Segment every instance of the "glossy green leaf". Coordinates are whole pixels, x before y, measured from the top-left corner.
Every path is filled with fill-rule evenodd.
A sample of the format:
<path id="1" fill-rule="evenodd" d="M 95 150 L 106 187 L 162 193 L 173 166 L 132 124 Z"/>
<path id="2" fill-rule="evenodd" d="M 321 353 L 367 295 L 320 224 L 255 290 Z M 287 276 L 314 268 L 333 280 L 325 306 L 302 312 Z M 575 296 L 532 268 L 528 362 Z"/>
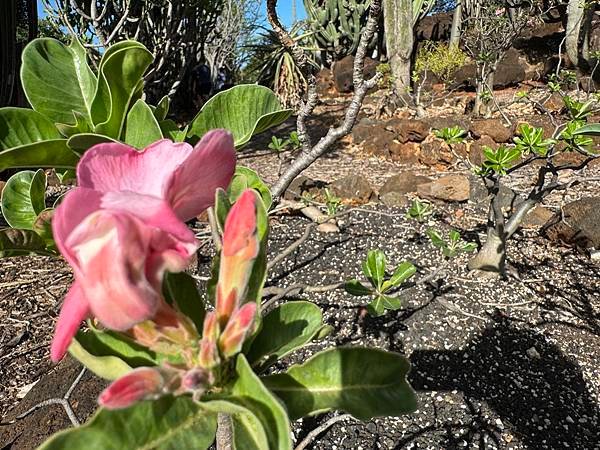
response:
<path id="1" fill-rule="evenodd" d="M 416 267 L 411 263 L 407 261 L 403 262 L 397 267 L 389 281 L 391 286 L 397 287 L 399 286 L 411 277 L 416 273 Z"/>
<path id="2" fill-rule="evenodd" d="M 30 144 L 42 141 L 61 139 L 62 137 L 54 124 L 45 116 L 33 110 L 21 108 L 5 107 L 7 108 L 0 108 L 0 150 L 5 150 Z"/>
<path id="3" fill-rule="evenodd" d="M 76 121 L 73 112 L 78 113 L 91 123 L 91 107 L 97 83 L 95 76 L 89 67 L 86 60 L 86 51 L 75 38 L 69 47 L 55 39 L 47 38 L 40 38 L 32 41 L 23 50 L 22 57 L 21 78 L 24 91 L 33 109 L 48 117 L 52 122 L 75 125 Z"/>
<path id="4" fill-rule="evenodd" d="M 0 258 L 37 254 L 48 256 L 53 255 L 46 250 L 46 244 L 43 238 L 39 236 L 36 232 L 30 230 L 26 230 L 10 228 L 0 229 Z"/>
<path id="5" fill-rule="evenodd" d="M 41 446 L 38 450 L 77 450 L 81 449 L 124 450 L 177 450 L 181 449 L 200 450 L 206 449 L 213 443 L 216 431 L 216 414 L 207 410 L 190 398 L 183 396 L 176 397 L 166 396 L 157 400 L 141 402 L 129 408 L 117 410 L 100 409 L 89 422 L 82 426 L 65 430 L 53 436 Z"/>
<path id="6" fill-rule="evenodd" d="M 333 348 L 317 354 L 301 365 L 294 365 L 284 373 L 263 377 L 264 384 L 285 403 L 291 419 L 295 420 L 301 417 L 331 410 L 342 410 L 362 420 L 368 420 L 374 417 L 385 416 L 396 416 L 414 411 L 417 407 L 415 393 L 405 379 L 410 367 L 408 361 L 401 355 L 376 349 L 362 348 Z"/>
<path id="7" fill-rule="evenodd" d="M 269 188 L 261 179 L 256 172 L 251 169 L 241 166 L 237 166 L 235 173 L 228 189 L 230 203 L 234 203 L 246 189 L 251 188 L 258 192 L 265 206 L 266 210 L 270 209 L 272 202 L 272 196 Z"/>
<path id="8" fill-rule="evenodd" d="M 142 77 L 144 73 L 153 60 L 152 54 L 141 44 L 131 41 L 123 41 L 109 48 L 103 58 L 99 70 L 98 87 L 92 105 L 92 116 L 95 133 L 107 136 L 116 139 L 120 138 L 128 109 L 132 106 L 136 99 L 141 95 Z"/>
<path id="9" fill-rule="evenodd" d="M 246 356 L 249 362 L 254 366 L 260 365 L 259 372 L 272 363 L 308 343 L 318 334 L 322 326 L 322 313 L 319 307 L 309 302 L 297 301 L 284 303 L 271 311 L 263 318 L 261 329 L 255 337 Z"/>
<path id="10" fill-rule="evenodd" d="M 367 305 L 367 309 L 370 314 L 376 317 L 381 316 L 385 314 L 386 310 L 397 310 L 401 308 L 402 304 L 401 298 L 394 297 L 383 295 L 378 295 L 374 300 Z"/>
<path id="11" fill-rule="evenodd" d="M 203 299 L 198 290 L 195 279 L 190 275 L 184 272 L 178 273 L 167 273 L 164 278 L 163 285 L 163 292 L 168 302 L 177 305 L 177 309 L 183 313 L 193 321 L 198 331 L 202 333 L 204 319 L 206 312 Z"/>
<path id="12" fill-rule="evenodd" d="M 571 134 L 575 135 L 600 136 L 600 123 L 592 123 L 594 124 L 585 125 L 579 128 Z"/>
<path id="13" fill-rule="evenodd" d="M 266 432 L 258 417 L 248 409 L 234 403 L 222 400 L 216 400 L 202 403 L 204 407 L 212 411 L 224 413 L 230 416 L 232 421 L 233 441 L 233 450 L 263 450 L 269 448 Z"/>
<path id="14" fill-rule="evenodd" d="M 385 274 L 385 269 L 386 261 L 385 254 L 380 250 L 372 250 L 368 252 L 366 261 L 364 261 L 362 266 L 364 275 L 372 282 L 373 286 L 377 288 L 381 288 Z"/>
<path id="15" fill-rule="evenodd" d="M 37 168 L 42 167 L 53 168 L 74 168 L 78 161 L 78 157 L 67 145 L 67 139 L 56 139 L 54 140 L 42 141 L 0 151 L 0 171 L 10 168 Z"/>
<path id="16" fill-rule="evenodd" d="M 159 122 L 160 129 L 164 137 L 170 139 L 175 142 L 183 142 L 186 137 L 188 127 L 187 126 L 182 130 L 180 130 L 176 123 L 172 120 L 168 119 Z"/>
<path id="17" fill-rule="evenodd" d="M 373 294 L 373 289 L 369 287 L 365 286 L 358 280 L 354 279 L 349 281 L 345 283 L 344 287 L 346 291 L 350 294 L 356 296 L 364 296 Z"/>
<path id="18" fill-rule="evenodd" d="M 265 431 L 269 449 L 287 450 L 292 448 L 290 423 L 285 409 L 281 403 L 263 384 L 260 379 L 252 370 L 243 354 L 239 354 L 236 363 L 236 369 L 237 377 L 226 393 L 214 396 L 213 400 L 224 400 L 247 409 L 258 418 Z"/>
<path id="19" fill-rule="evenodd" d="M 168 96 L 164 96 L 159 102 L 153 112 L 155 117 L 159 122 L 165 120 L 170 108 L 170 100 Z"/>
<path id="20" fill-rule="evenodd" d="M 157 355 L 122 335 L 108 330 L 104 331 L 93 329 L 78 332 L 68 351 L 83 364 L 100 377 L 113 380 L 122 375 L 124 370 L 131 368 L 156 365 Z"/>
<path id="21" fill-rule="evenodd" d="M 217 94 L 206 103 L 190 125 L 188 136 L 194 143 L 211 129 L 224 128 L 232 132 L 236 148 L 240 148 L 248 142 L 252 136 L 263 132 L 282 123 L 290 117 L 293 111 L 289 109 L 283 109 L 276 95 L 269 89 L 263 86 L 255 85 L 239 85 Z"/>
<path id="22" fill-rule="evenodd" d="M 33 229 L 33 225 L 39 215 L 45 208 L 46 175 L 41 168 L 37 171 L 22 171 L 10 177 L 2 191 L 1 202 L 1 208 L 3 217 L 12 228 Z"/>
<path id="23" fill-rule="evenodd" d="M 83 155 L 88 149 L 97 144 L 111 142 L 118 142 L 118 141 L 109 137 L 103 135 L 92 133 L 81 133 L 72 136 L 68 139 L 67 144 L 70 149 L 74 152 L 79 155 Z"/>
<path id="24" fill-rule="evenodd" d="M 158 122 L 149 106 L 142 100 L 142 99 L 138 99 L 135 103 L 127 115 L 124 142 L 138 149 L 142 149 L 156 141 L 163 138 L 162 132 Z"/>

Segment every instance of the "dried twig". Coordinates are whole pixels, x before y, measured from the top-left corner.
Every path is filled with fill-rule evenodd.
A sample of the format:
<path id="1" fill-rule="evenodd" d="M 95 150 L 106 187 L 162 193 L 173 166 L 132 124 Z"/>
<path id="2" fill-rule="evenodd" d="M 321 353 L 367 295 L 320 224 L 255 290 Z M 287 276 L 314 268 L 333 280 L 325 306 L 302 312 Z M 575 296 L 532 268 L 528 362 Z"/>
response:
<path id="1" fill-rule="evenodd" d="M 295 448 L 295 450 L 303 450 L 309 445 L 322 433 L 335 424 L 342 421 L 349 420 L 357 420 L 352 415 L 348 414 L 342 414 L 344 415 L 335 416 L 331 418 L 323 423 L 318 427 L 311 431 Z"/>
<path id="2" fill-rule="evenodd" d="M 311 286 L 306 284 L 300 283 L 293 284 L 285 288 L 273 287 L 275 286 L 268 287 L 263 290 L 263 296 L 275 295 L 264 303 L 262 307 L 264 310 L 281 299 L 292 294 L 297 295 L 303 292 L 318 293 L 327 292 L 341 288 L 345 285 L 344 281 L 322 286 Z"/>
<path id="3" fill-rule="evenodd" d="M 267 271 L 271 270 L 272 268 L 291 254 L 305 242 L 309 237 L 312 230 L 318 224 L 314 222 L 307 225 L 304 232 L 302 236 L 291 244 L 284 250 L 271 260 L 269 262 L 267 265 Z"/>

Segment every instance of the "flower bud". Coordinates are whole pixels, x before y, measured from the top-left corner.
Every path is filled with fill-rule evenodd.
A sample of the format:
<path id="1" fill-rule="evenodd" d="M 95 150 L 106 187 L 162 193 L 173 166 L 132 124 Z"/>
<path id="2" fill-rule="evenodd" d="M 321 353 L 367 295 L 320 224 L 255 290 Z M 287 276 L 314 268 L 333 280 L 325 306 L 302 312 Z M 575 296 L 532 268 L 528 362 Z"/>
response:
<path id="1" fill-rule="evenodd" d="M 100 395 L 98 401 L 100 405 L 108 409 L 117 409 L 126 408 L 134 404 L 139 401 L 153 397 L 161 393 L 165 381 L 159 371 L 153 368 L 142 367 L 133 370 L 110 384 Z"/>
<path id="2" fill-rule="evenodd" d="M 247 303 L 234 312 L 219 340 L 219 346 L 222 352 L 225 357 L 230 357 L 240 352 L 244 342 L 252 327 L 257 308 L 256 303 Z"/>
<path id="3" fill-rule="evenodd" d="M 215 312 L 210 312 L 205 317 L 203 329 L 203 336 L 200 344 L 199 365 L 207 369 L 215 367 L 220 361 L 217 346 L 217 342 L 220 333 L 220 329 Z"/>

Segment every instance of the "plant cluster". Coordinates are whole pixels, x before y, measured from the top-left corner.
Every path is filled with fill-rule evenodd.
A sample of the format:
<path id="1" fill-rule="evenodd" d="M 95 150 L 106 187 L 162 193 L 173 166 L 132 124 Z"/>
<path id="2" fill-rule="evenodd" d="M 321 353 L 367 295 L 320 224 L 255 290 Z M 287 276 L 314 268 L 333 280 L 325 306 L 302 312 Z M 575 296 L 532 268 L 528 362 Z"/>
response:
<path id="1" fill-rule="evenodd" d="M 252 136 L 286 120 L 293 111 L 282 108 L 276 96 L 267 88 L 254 85 L 240 85 L 218 94 L 209 101 L 189 124 L 182 128 L 168 118 L 169 100 L 166 96 L 156 105 L 151 105 L 142 100 L 143 76 L 152 61 L 152 55 L 143 45 L 134 41 L 123 41 L 110 47 L 103 55 L 97 73 L 89 67 L 84 48 L 76 38 L 68 46 L 53 39 L 43 38 L 32 41 L 24 50 L 21 77 L 23 87 L 32 108 L 0 108 L 0 128 L 6 130 L 0 138 L 0 170 L 11 168 L 55 168 L 62 179 L 72 175 L 77 163 L 89 148 L 99 143 L 124 143 L 133 148 L 141 149 L 158 140 L 163 139 L 194 144 L 213 128 L 226 128 L 232 132 L 236 148 L 240 148 L 248 142 Z M 10 178 L 1 198 L 2 212 L 12 229 L 0 230 L 0 255 L 7 256 L 33 252 L 52 255 L 56 250 L 46 224 L 51 220 L 53 208 L 46 208 L 45 199 L 46 177 L 43 170 L 20 172 Z M 56 95 L 56 86 L 61 86 L 61 96 Z"/>

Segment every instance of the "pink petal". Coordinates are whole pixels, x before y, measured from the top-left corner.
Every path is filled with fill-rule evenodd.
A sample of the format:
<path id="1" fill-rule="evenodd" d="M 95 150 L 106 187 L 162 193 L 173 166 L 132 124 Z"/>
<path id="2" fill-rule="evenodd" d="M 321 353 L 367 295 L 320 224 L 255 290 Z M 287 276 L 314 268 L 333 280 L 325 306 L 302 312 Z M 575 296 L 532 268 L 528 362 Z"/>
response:
<path id="1" fill-rule="evenodd" d="M 206 134 L 196 146 L 185 162 L 175 172 L 168 187 L 166 195 L 177 214 L 182 220 L 187 221 L 199 214 L 214 203 L 215 192 L 217 188 L 227 188 L 235 171 L 236 156 L 232 134 L 224 130 L 213 130 Z"/>
<path id="2" fill-rule="evenodd" d="M 77 259 L 66 244 L 67 238 L 71 233 L 87 216 L 100 209 L 101 199 L 101 194 L 94 190 L 82 188 L 75 188 L 67 193 L 65 197 L 55 211 L 52 221 L 52 226 L 54 238 L 61 253 L 74 268 L 78 267 Z"/>
<path id="3" fill-rule="evenodd" d="M 104 143 L 96 145 L 87 151 L 81 159 L 77 168 L 77 177 L 79 186 L 93 189 L 104 192 L 128 191 L 163 198 L 174 172 L 186 159 L 192 151 L 192 147 L 186 143 L 174 143 L 166 139 L 154 143 L 140 152 L 124 144 L 116 143 Z"/>
<path id="4" fill-rule="evenodd" d="M 257 309 L 256 303 L 246 303 L 233 314 L 219 340 L 219 346 L 225 357 L 230 357 L 240 352 L 244 342 L 252 327 Z"/>
<path id="5" fill-rule="evenodd" d="M 146 261 L 154 231 L 142 222 L 125 213 L 99 211 L 87 217 L 67 238 L 66 246 L 77 256 L 80 270 L 76 274 L 76 278 L 89 302 L 90 309 L 104 326 L 119 331 L 127 330 L 137 323 L 151 318 L 158 308 L 161 298 L 160 293 L 146 277 Z"/>
<path id="6" fill-rule="evenodd" d="M 56 326 L 54 335 L 51 346 L 51 360 L 56 363 L 64 356 L 72 340 L 79 328 L 82 321 L 89 316 L 89 308 L 88 303 L 79 285 L 76 281 L 71 287 L 64 300 L 63 304 Z"/>
<path id="7" fill-rule="evenodd" d="M 164 382 L 163 378 L 157 369 L 142 367 L 133 370 L 110 384 L 100 395 L 98 401 L 101 406 L 110 409 L 119 409 L 131 406 L 137 402 L 154 396 L 161 393 Z"/>

